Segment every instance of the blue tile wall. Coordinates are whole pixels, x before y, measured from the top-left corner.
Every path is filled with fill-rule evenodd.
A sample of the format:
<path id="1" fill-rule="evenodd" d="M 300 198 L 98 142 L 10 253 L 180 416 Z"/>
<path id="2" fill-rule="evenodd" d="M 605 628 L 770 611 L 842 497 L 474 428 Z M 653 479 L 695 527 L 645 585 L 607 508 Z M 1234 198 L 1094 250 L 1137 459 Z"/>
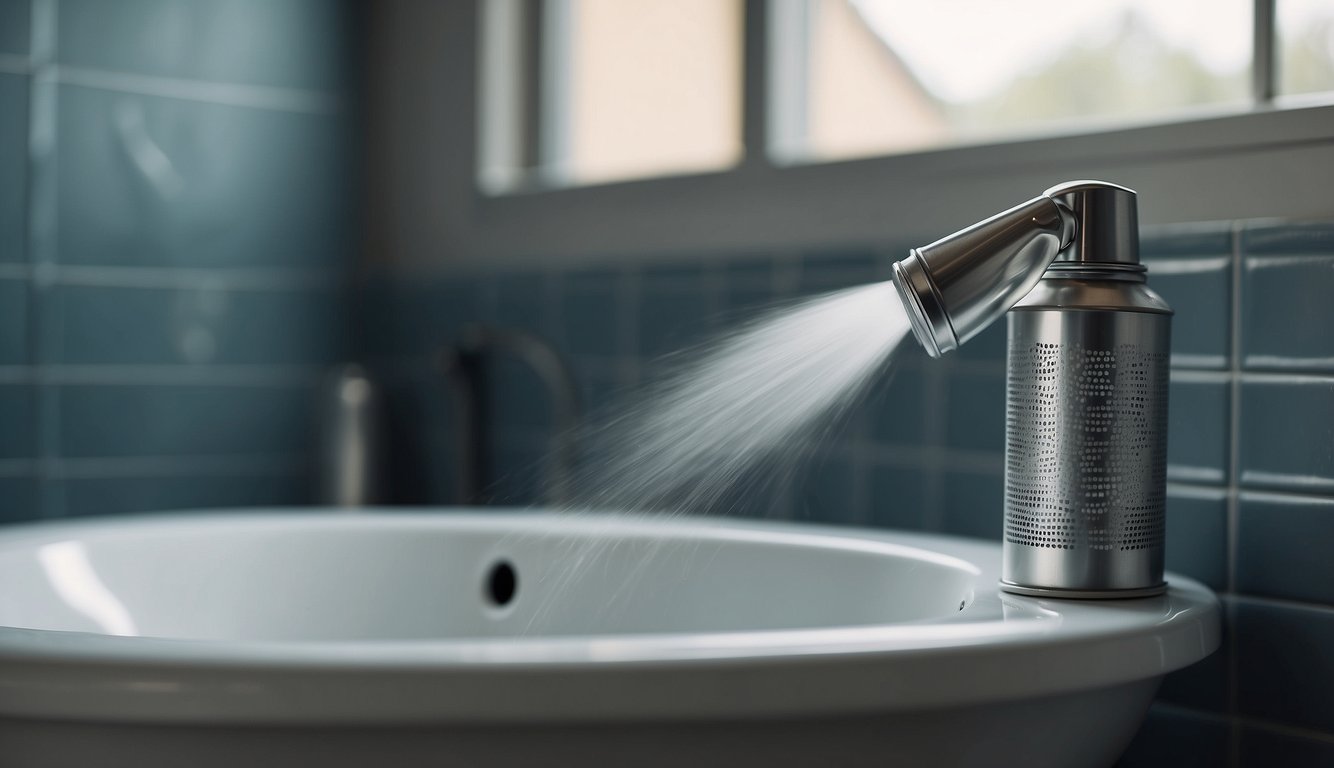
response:
<path id="1" fill-rule="evenodd" d="M 0 0 L 0 426 L 0 521 L 171 508 L 310 501 L 313 399 L 325 370 L 352 350 L 346 287 L 357 234 L 352 218 L 354 145 L 355 3 L 311 0 L 197 3 L 190 0 Z"/>
<path id="2" fill-rule="evenodd" d="M 27 162 L 27 147 L 29 87 L 29 78 L 25 75 L 6 72 L 0 69 L 0 264 L 25 261 Z M 0 18 L 0 29 L 4 29 L 5 19 Z"/>
<path id="3" fill-rule="evenodd" d="M 1175 308 L 1169 436 L 1167 566 L 1217 589 L 1228 607 L 1224 647 L 1206 661 L 1168 677 L 1142 732 L 1121 765 L 1270 765 L 1265 756 L 1324 759 L 1334 738 L 1334 672 L 1327 649 L 1334 646 L 1334 574 L 1325 555 L 1334 536 L 1334 352 L 1325 333 L 1334 323 L 1334 223 L 1211 222 L 1146 230 L 1141 241 L 1151 283 Z M 588 406 L 607 405 L 630 385 L 657 376 L 656 356 L 743 322 L 781 301 L 886 277 L 888 264 L 903 248 L 840 246 L 809 252 L 667 255 L 659 262 L 477 276 L 383 275 L 368 285 L 368 304 L 392 308 L 376 321 L 382 335 L 363 350 L 382 370 L 423 370 L 416 344 L 425 317 L 439 339 L 469 320 L 526 327 L 553 340 L 569 358 Z M 807 448 L 805 463 L 768 465 L 718 508 L 731 514 L 939 531 L 993 539 L 1001 535 L 1005 329 L 997 323 L 945 360 L 931 361 L 912 346 L 901 352 L 895 369 L 871 387 L 833 439 Z M 497 498 L 519 503 L 539 499 L 541 476 L 536 470 L 548 407 L 515 370 L 500 397 L 514 418 L 500 428 Z M 400 422 L 415 451 L 436 451 L 406 465 L 448 467 L 451 447 Z M 437 375 L 409 374 L 411 397 L 447 412 L 449 398 Z M 427 489 L 407 501 L 448 502 L 450 483 L 437 479 L 404 486 Z"/>
<path id="4" fill-rule="evenodd" d="M 177 0 L 118 0 L 113 5 L 99 0 L 60 0 L 58 19 L 58 45 L 63 62 L 75 67 L 202 81 L 336 92 L 349 76 L 346 49 L 334 43 L 344 38 L 348 21 L 347 15 L 331 12 L 327 0 L 230 0 L 226 2 L 200 3 Z"/>
<path id="5" fill-rule="evenodd" d="M 26 55 L 29 50 L 30 22 L 31 15 L 30 0 L 0 0 L 0 54 L 11 54 Z"/>

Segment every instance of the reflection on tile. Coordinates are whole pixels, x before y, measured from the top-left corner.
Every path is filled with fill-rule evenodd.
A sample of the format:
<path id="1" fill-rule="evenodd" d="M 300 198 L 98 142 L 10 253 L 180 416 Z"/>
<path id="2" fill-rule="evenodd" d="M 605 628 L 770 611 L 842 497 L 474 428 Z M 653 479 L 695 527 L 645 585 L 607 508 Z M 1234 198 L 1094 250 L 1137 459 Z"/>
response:
<path id="1" fill-rule="evenodd" d="M 1142 228 L 1140 247 L 1142 261 L 1169 258 L 1188 258 L 1206 256 L 1217 256 L 1231 253 L 1233 249 L 1233 224 L 1229 221 L 1210 222 L 1151 226 Z"/>
<path id="2" fill-rule="evenodd" d="M 259 0 L 235 0 L 225 3 L 199 3 L 192 0 L 119 0 L 111 4 L 100 0 L 60 0 L 57 51 L 61 64 L 151 75 L 272 86 L 324 89 L 340 89 L 349 73 L 342 46 L 330 43 L 341 39 L 349 29 L 351 4 L 324 0 L 286 0 L 276 3 Z"/>
<path id="3" fill-rule="evenodd" d="M 1240 714 L 1307 728 L 1334 731 L 1334 700 L 1330 696 L 1331 663 L 1329 649 L 1334 647 L 1334 609 L 1305 607 L 1254 600 L 1238 600 L 1236 613 L 1238 710 Z"/>
<path id="4" fill-rule="evenodd" d="M 26 261 L 25 247 L 27 212 L 28 127 L 29 78 L 20 75 L 0 73 L 0 264 Z M 0 37 L 4 34 L 5 23 L 4 12 L 0 10 Z"/>
<path id="5" fill-rule="evenodd" d="M 346 349 L 341 296 L 325 291 L 234 291 L 202 281 L 198 287 L 176 289 L 130 288 L 72 285 L 59 286 L 50 294 L 49 319 L 60 334 L 51 362 L 81 364 L 215 364 L 327 365 L 338 360 Z"/>
<path id="6" fill-rule="evenodd" d="M 239 267 L 329 267 L 345 265 L 353 244 L 347 215 L 345 126 L 336 117 L 261 110 L 96 90 L 63 84 L 59 91 L 58 170 L 59 260 L 65 264 Z"/>
<path id="7" fill-rule="evenodd" d="M 1334 499 L 1256 494 L 1243 494 L 1240 503 L 1237 562 L 1237 592 L 1253 595 L 1334 604 L 1334 563 L 1326 546 L 1313 546 L 1313 542 L 1334 542 Z"/>
<path id="8" fill-rule="evenodd" d="M 61 454 L 70 457 L 283 456 L 304 456 L 312 444 L 315 407 L 313 391 L 303 388 L 193 386 L 70 386 L 59 388 Z"/>
<path id="9" fill-rule="evenodd" d="M 1246 223 L 1242 231 L 1242 253 L 1248 256 L 1258 254 L 1265 255 L 1334 254 L 1334 222 L 1276 222 L 1258 221 Z"/>
<path id="10" fill-rule="evenodd" d="M 1334 491 L 1334 378 L 1287 376 L 1244 379 L 1242 383 L 1241 422 L 1239 426 L 1241 457 L 1241 484 L 1248 487 L 1301 491 Z"/>

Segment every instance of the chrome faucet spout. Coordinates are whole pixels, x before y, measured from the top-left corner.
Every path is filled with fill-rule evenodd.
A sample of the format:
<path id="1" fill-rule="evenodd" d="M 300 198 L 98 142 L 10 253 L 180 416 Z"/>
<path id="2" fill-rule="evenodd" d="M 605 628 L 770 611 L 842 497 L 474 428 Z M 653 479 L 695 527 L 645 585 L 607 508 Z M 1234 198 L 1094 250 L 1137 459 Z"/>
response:
<path id="1" fill-rule="evenodd" d="M 458 494 L 460 502 L 466 504 L 486 503 L 487 486 L 492 480 L 488 459 L 491 452 L 490 435 L 486 420 L 491 398 L 483 368 L 483 357 L 489 350 L 504 351 L 522 361 L 540 378 L 548 392 L 551 417 L 551 448 L 544 471 L 543 502 L 553 505 L 569 502 L 573 494 L 573 479 L 577 457 L 577 430 L 580 414 L 579 401 L 574 376 L 565 360 L 542 338 L 526 330 L 474 324 L 466 327 L 457 343 L 444 348 L 440 364 L 455 386 L 458 418 Z"/>
<path id="2" fill-rule="evenodd" d="M 1042 195 L 930 244 L 913 250 L 909 257 L 893 265 L 893 281 L 909 314 L 915 336 L 932 358 L 954 350 L 1000 317 L 1017 301 L 1031 291 L 1058 253 L 1075 241 L 1076 220 L 1071 210 L 1048 195 Z"/>

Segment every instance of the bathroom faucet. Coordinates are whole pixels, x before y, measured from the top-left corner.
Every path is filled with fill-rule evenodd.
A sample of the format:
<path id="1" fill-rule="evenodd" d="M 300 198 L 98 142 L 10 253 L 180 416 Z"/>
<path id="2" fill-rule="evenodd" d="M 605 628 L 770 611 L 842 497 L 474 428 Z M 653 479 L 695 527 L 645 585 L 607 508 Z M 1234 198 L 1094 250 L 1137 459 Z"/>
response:
<path id="1" fill-rule="evenodd" d="M 1146 268 L 1139 262 L 1136 193 L 1124 187 L 1099 181 L 1075 181 L 1052 187 L 1041 196 L 921 248 L 893 266 L 893 279 L 918 341 L 933 358 L 959 347 L 1005 313 L 1008 317 L 1006 442 L 1002 589 L 1020 594 L 1081 598 L 1147 596 L 1162 593 L 1168 372 L 1171 308 L 1146 285 Z"/>
<path id="2" fill-rule="evenodd" d="M 550 345 L 535 334 L 522 330 L 473 324 L 465 327 L 457 343 L 445 347 L 441 354 L 441 366 L 455 386 L 456 411 L 459 418 L 458 445 L 458 497 L 461 504 L 486 503 L 485 491 L 493 480 L 489 458 L 491 454 L 491 433 L 486 422 L 491 400 L 484 359 L 487 352 L 495 350 L 510 353 L 527 364 L 541 379 L 549 394 L 551 414 L 551 444 L 543 479 L 543 501 L 554 506 L 572 499 L 573 476 L 577 459 L 576 430 L 579 418 L 577 387 L 568 365 Z"/>

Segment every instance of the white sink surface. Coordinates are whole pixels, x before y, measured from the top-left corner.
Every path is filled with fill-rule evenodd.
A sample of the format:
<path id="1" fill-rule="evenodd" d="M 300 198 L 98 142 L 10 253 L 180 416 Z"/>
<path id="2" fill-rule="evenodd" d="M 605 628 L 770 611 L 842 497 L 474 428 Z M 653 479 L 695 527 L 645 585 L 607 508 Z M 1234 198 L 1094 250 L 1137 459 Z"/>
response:
<path id="1" fill-rule="evenodd" d="M 1004 723 L 1046 716 L 1047 740 L 1061 741 L 1061 730 L 1098 723 L 1108 741 L 1076 732 L 1078 745 L 1053 752 L 1046 765 L 1104 764 L 1125 744 L 1162 674 L 1202 659 L 1219 644 L 1218 604 L 1207 588 L 1173 575 L 1165 597 L 1087 603 L 1019 597 L 998 592 L 999 545 L 949 537 L 761 523 L 449 510 L 347 514 L 270 510 L 15 526 L 0 531 L 0 742 L 19 745 L 13 756 L 111 748 L 117 737 L 148 750 L 156 734 L 174 733 L 155 754 L 136 753 L 135 765 L 203 758 L 182 743 L 227 761 L 249 758 L 180 734 L 233 732 L 227 749 L 244 749 L 244 733 L 265 732 L 270 756 L 276 733 L 288 734 L 297 752 L 350 739 L 320 762 L 355 761 L 359 748 L 391 733 L 404 755 L 450 750 L 478 764 L 580 763 L 626 739 L 713 745 L 702 755 L 655 749 L 626 759 L 635 764 L 726 763 L 762 738 L 765 764 L 809 760 L 823 738 L 866 757 L 916 759 L 929 747 L 941 763 L 969 764 L 954 742 L 971 731 L 979 742 L 976 764 L 995 764 L 997 740 L 1032 749 L 1033 736 Z M 517 584 L 507 604 L 495 570 L 510 567 Z M 1045 764 L 1039 750 L 1025 753 L 1025 764 Z M 94 724 L 105 742 L 76 729 Z M 566 753 L 542 740 L 554 732 Z"/>

